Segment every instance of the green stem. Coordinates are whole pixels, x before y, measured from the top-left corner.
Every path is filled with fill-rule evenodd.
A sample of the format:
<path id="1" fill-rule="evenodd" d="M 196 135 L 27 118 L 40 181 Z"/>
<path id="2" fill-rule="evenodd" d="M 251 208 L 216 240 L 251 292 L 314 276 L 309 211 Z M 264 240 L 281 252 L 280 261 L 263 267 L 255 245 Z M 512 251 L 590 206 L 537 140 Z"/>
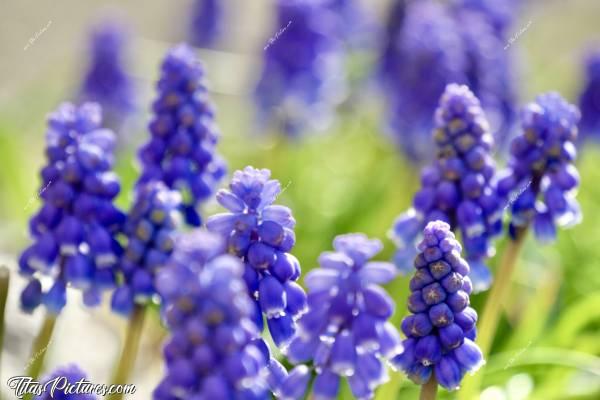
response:
<path id="1" fill-rule="evenodd" d="M 125 341 L 121 354 L 120 359 L 112 379 L 112 384 L 117 385 L 123 385 L 128 383 L 129 377 L 133 369 L 137 355 L 139 347 L 142 330 L 144 322 L 145 310 L 146 310 L 145 306 L 136 304 L 130 318 Z M 121 400 L 123 397 L 123 393 L 110 395 L 108 400 Z"/>
<path id="2" fill-rule="evenodd" d="M 499 266 L 496 272 L 493 285 L 488 294 L 478 328 L 478 332 L 476 341 L 482 352 L 485 360 L 488 357 L 495 335 L 501 314 L 501 309 L 508 294 L 513 275 L 519 255 L 523 246 L 527 231 L 527 228 L 522 228 L 516 231 L 516 238 L 510 241 L 505 249 Z M 470 399 L 475 398 L 474 394 L 479 389 L 483 375 L 482 370 L 478 373 L 466 379 L 463 388 L 460 393 L 460 399 Z"/>
<path id="3" fill-rule="evenodd" d="M 31 355 L 28 366 L 26 375 L 36 380 L 39 376 L 44 364 L 46 354 L 51 341 L 57 319 L 57 315 L 49 313 L 46 316 L 42 326 L 32 346 Z"/>
<path id="4" fill-rule="evenodd" d="M 1 380 L 1 367 L 2 361 L 3 343 L 4 335 L 5 309 L 8 293 L 9 288 L 10 274 L 8 268 L 5 266 L 0 266 L 0 382 Z"/>
<path id="5" fill-rule="evenodd" d="M 436 399 L 438 383 L 434 376 L 432 376 L 426 384 L 422 385 L 419 400 L 434 400 Z"/>

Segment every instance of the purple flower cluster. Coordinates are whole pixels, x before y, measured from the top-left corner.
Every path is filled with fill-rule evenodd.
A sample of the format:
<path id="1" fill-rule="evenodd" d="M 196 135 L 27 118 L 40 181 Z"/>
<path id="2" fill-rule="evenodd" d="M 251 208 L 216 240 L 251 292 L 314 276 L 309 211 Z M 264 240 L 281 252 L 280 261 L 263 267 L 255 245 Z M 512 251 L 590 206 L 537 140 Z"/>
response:
<path id="1" fill-rule="evenodd" d="M 73 364 L 56 369 L 54 372 L 43 379 L 42 383 L 47 390 L 43 393 L 34 397 L 35 400 L 96 400 L 99 398 L 95 394 L 86 393 L 86 389 L 85 385 L 80 385 L 78 393 L 71 393 L 68 389 L 66 391 L 67 385 L 76 385 L 75 388 L 77 388 L 77 382 L 88 383 L 86 373 L 78 366 Z M 54 385 L 55 381 L 57 385 L 56 391 L 51 390 Z M 66 379 L 66 384 L 63 389 L 63 383 Z"/>
<path id="2" fill-rule="evenodd" d="M 309 290 L 308 300 L 309 310 L 298 322 L 298 334 L 292 341 L 286 351 L 289 360 L 294 363 L 312 361 L 317 374 L 313 389 L 315 398 L 332 399 L 336 397 L 342 376 L 347 378 L 355 398 L 372 398 L 375 388 L 388 380 L 386 368 L 382 360 L 397 356 L 401 351 L 399 334 L 388 320 L 394 310 L 394 302 L 379 285 L 390 281 L 397 275 L 394 267 L 391 263 L 368 261 L 383 248 L 381 242 L 375 239 L 369 239 L 363 234 L 348 234 L 335 237 L 333 244 L 335 251 L 322 253 L 319 259 L 320 268 L 311 271 L 304 280 Z M 306 370 L 298 366 L 281 384 L 276 392 L 283 398 L 298 398 L 297 393 L 302 394 L 306 388 Z"/>
<path id="3" fill-rule="evenodd" d="M 223 0 L 195 0 L 192 11 L 192 18 L 189 31 L 190 39 L 190 43 L 195 46 L 202 47 L 212 47 L 219 39 L 223 32 L 224 7 Z"/>
<path id="4" fill-rule="evenodd" d="M 112 202 L 121 189 L 119 179 L 112 171 L 115 136 L 111 131 L 101 128 L 101 110 L 97 104 L 87 103 L 79 107 L 65 103 L 49 116 L 46 138 L 46 150 L 47 163 L 41 172 L 42 182 L 40 196 L 44 204 L 30 222 L 30 232 L 35 242 L 23 252 L 19 260 L 20 272 L 29 277 L 29 282 L 21 295 L 21 305 L 24 310 L 30 312 L 43 303 L 50 313 L 58 314 L 66 303 L 66 288 L 68 284 L 84 290 L 84 300 L 87 305 L 96 305 L 99 301 L 99 289 L 113 287 L 115 283 L 114 267 L 122 250 L 113 236 L 120 231 L 124 216 Z M 42 275 L 52 277 L 53 285 L 44 292 L 39 279 Z"/>
<path id="5" fill-rule="evenodd" d="M 411 293 L 408 300 L 408 308 L 412 314 L 404 318 L 400 327 L 407 338 L 403 342 L 404 352 L 391 361 L 412 380 L 421 385 L 426 383 L 434 377 L 440 385 L 449 390 L 457 390 L 465 373 L 475 371 L 484 363 L 482 354 L 475 342 L 477 314 L 475 310 L 469 306 L 469 295 L 471 291 L 471 283 L 468 277 L 469 265 L 460 255 L 461 247 L 450 230 L 450 226 L 442 221 L 429 222 L 423 233 L 423 239 L 419 246 L 420 253 L 416 258 L 414 264 L 416 271 L 410 282 Z"/>
<path id="6" fill-rule="evenodd" d="M 259 121 L 262 125 L 275 124 L 290 136 L 297 136 L 306 131 L 321 129 L 329 124 L 335 107 L 343 97 L 345 89 L 341 42 L 337 39 L 338 17 L 326 7 L 326 2 L 307 0 L 277 0 L 277 15 L 274 35 L 266 43 L 264 50 L 264 62 L 263 69 L 255 90 L 255 97 L 258 105 Z"/>
<path id="7" fill-rule="evenodd" d="M 268 398 L 266 387 L 260 375 L 266 363 L 265 356 L 254 340 L 261 334 L 253 321 L 255 310 L 245 288 L 243 277 L 243 267 L 237 258 L 224 254 L 225 246 L 220 238 L 203 231 L 193 231 L 178 240 L 170 264 L 159 272 L 156 281 L 157 289 L 163 297 L 163 315 L 171 334 L 163 350 L 166 364 L 166 375 L 154 391 L 153 400 L 197 399 L 242 399 L 255 400 Z"/>
<path id="8" fill-rule="evenodd" d="M 437 104 L 437 100 L 449 83 L 466 83 L 481 100 L 484 108 L 497 128 L 495 135 L 502 139 L 508 133 L 514 118 L 514 89 L 510 83 L 512 75 L 512 57 L 503 48 L 506 41 L 496 33 L 491 21 L 470 7 L 452 7 L 433 0 L 394 3 L 386 34 L 380 69 L 380 79 L 388 101 L 387 113 L 388 129 L 399 146 L 408 157 L 416 161 L 428 160 L 431 155 L 427 133 L 433 128 L 431 119 Z"/>
<path id="9" fill-rule="evenodd" d="M 422 170 L 421 179 L 422 188 L 415 195 L 412 209 L 398 217 L 392 231 L 392 236 L 398 248 L 394 261 L 400 269 L 404 271 L 416 254 L 415 245 L 422 230 L 428 222 L 438 220 L 446 221 L 456 230 L 460 230 L 468 259 L 472 267 L 471 278 L 476 291 L 488 289 L 492 276 L 482 260 L 493 255 L 494 248 L 490 240 L 502 230 L 502 202 L 497 193 L 495 179 L 495 163 L 491 154 L 493 139 L 487 120 L 478 100 L 467 87 L 453 84 L 446 88 L 435 115 L 436 127 L 433 134 L 437 149 L 437 161 Z"/>
<path id="10" fill-rule="evenodd" d="M 127 217 L 123 231 L 127 238 L 127 244 L 125 251 L 118 264 L 117 270 L 121 275 L 122 283 L 112 295 L 112 307 L 114 311 L 124 315 L 129 315 L 133 309 L 135 303 L 145 303 L 156 293 L 154 278 L 156 274 L 166 263 L 174 247 L 176 231 L 181 219 L 178 209 L 182 199 L 178 192 L 169 190 L 162 182 L 150 182 L 136 188 L 136 198 Z"/>
<path id="11" fill-rule="evenodd" d="M 298 260 L 289 252 L 295 244 L 295 235 L 293 230 L 296 221 L 288 207 L 273 204 L 281 189 L 279 181 L 270 179 L 270 171 L 266 169 L 258 169 L 248 166 L 243 170 L 235 171 L 228 190 L 222 189 L 217 194 L 217 201 L 230 212 L 214 215 L 207 220 L 207 228 L 211 231 L 218 233 L 226 240 L 229 253 L 238 256 L 245 264 L 244 278 L 250 294 L 254 297 L 258 310 L 256 322 L 261 330 L 263 325 L 262 314 L 266 316 L 269 330 L 273 339 L 277 346 L 285 346 L 295 333 L 295 321 L 306 309 L 306 296 L 302 288 L 296 283 L 301 272 Z"/>
<path id="12" fill-rule="evenodd" d="M 162 64 L 162 73 L 157 85 L 159 94 L 153 105 L 154 116 L 150 124 L 151 140 L 141 148 L 139 155 L 142 165 L 142 174 L 138 183 L 145 183 L 151 181 L 162 181 L 170 188 L 183 192 L 184 203 L 182 208 L 187 223 L 194 226 L 200 225 L 201 221 L 196 209 L 199 203 L 209 198 L 219 180 L 224 176 L 226 168 L 223 160 L 214 153 L 219 134 L 214 119 L 214 110 L 208 99 L 207 89 L 202 82 L 203 70 L 198 60 L 191 49 L 185 45 L 179 45 L 169 51 Z"/>
<path id="13" fill-rule="evenodd" d="M 82 100 L 98 102 L 102 107 L 105 120 L 109 126 L 117 126 L 135 107 L 134 90 L 133 83 L 126 72 L 125 57 L 128 37 L 124 27 L 114 22 L 106 22 L 95 27 L 91 34 L 89 46 L 89 65 L 82 82 L 79 96 Z"/>
<path id="14" fill-rule="evenodd" d="M 600 139 L 600 49 L 596 49 L 588 54 L 585 64 L 585 80 L 583 88 L 579 98 L 579 107 L 581 111 L 581 116 L 580 129 L 581 133 L 584 138 L 591 138 Z"/>
<path id="15" fill-rule="evenodd" d="M 574 163 L 577 154 L 575 144 L 580 113 L 576 107 L 568 103 L 557 92 L 539 95 L 535 101 L 529 104 L 521 111 L 522 134 L 513 139 L 510 150 L 511 154 L 507 169 L 498 183 L 498 193 L 507 200 L 511 208 L 512 217 L 509 231 L 514 237 L 519 229 L 523 229 L 532 223 L 536 237 L 543 242 L 553 241 L 556 236 L 556 226 L 573 226 L 581 221 L 581 211 L 575 198 L 576 190 L 579 184 L 579 175 Z"/>

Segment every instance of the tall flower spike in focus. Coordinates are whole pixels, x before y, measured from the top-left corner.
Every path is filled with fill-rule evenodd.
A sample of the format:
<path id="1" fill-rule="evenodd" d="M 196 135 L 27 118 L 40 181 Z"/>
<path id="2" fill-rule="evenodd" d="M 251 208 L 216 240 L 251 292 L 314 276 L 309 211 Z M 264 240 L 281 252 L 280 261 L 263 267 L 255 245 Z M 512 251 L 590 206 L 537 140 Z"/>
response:
<path id="1" fill-rule="evenodd" d="M 394 302 L 379 285 L 390 282 L 396 275 L 396 268 L 391 263 L 368 261 L 383 248 L 380 241 L 358 233 L 337 236 L 333 242 L 334 252 L 323 252 L 319 258 L 320 268 L 310 271 L 304 280 L 309 290 L 308 301 L 308 312 L 302 316 L 298 323 L 298 334 L 292 341 L 286 352 L 289 360 L 294 363 L 311 361 L 317 374 L 313 387 L 313 396 L 320 399 L 335 399 L 338 393 L 341 378 L 347 378 L 354 397 L 361 399 L 372 398 L 376 388 L 388 380 L 385 361 L 402 352 L 399 333 L 388 320 L 394 310 Z M 283 398 L 300 398 L 292 394 L 302 394 L 306 388 L 307 381 L 302 370 L 294 370 L 281 384 L 277 392 Z"/>
<path id="2" fill-rule="evenodd" d="M 515 237 L 532 223 L 536 238 L 543 242 L 552 242 L 556 236 L 556 226 L 568 227 L 579 223 L 581 219 L 580 208 L 575 198 L 579 180 L 579 174 L 574 164 L 576 156 L 575 143 L 578 131 L 577 126 L 580 116 L 578 109 L 564 100 L 558 93 L 553 92 L 540 95 L 523 109 L 521 115 L 523 133 L 511 141 L 511 156 L 507 169 L 498 184 L 498 193 L 504 197 L 511 208 L 512 215 L 509 232 Z"/>
<path id="3" fill-rule="evenodd" d="M 30 312 L 43 303 L 51 314 L 57 315 L 66 304 L 66 287 L 71 286 L 82 289 L 84 302 L 89 306 L 97 305 L 100 301 L 100 289 L 115 287 L 115 266 L 122 250 L 114 236 L 120 231 L 124 216 L 112 202 L 121 189 L 117 175 L 112 171 L 115 136 L 110 130 L 101 128 L 101 110 L 97 104 L 86 103 L 79 107 L 65 103 L 49 116 L 46 137 L 46 151 L 47 163 L 41 171 L 42 182 L 40 193 L 43 205 L 30 222 L 30 230 L 34 243 L 23 252 L 19 261 L 20 272 L 29 278 L 29 282 L 21 295 L 21 305 L 24 310 Z M 42 276 L 52 277 L 51 288 L 43 290 L 40 280 Z"/>
<path id="4" fill-rule="evenodd" d="M 225 247 L 221 238 L 204 231 L 197 230 L 183 236 L 178 242 L 170 264 L 159 272 L 156 282 L 157 287 L 164 300 L 162 313 L 170 333 L 169 338 L 163 349 L 167 373 L 153 393 L 153 400 L 194 399 L 269 399 L 266 385 L 262 380 L 262 372 L 266 365 L 266 358 L 254 340 L 261 334 L 254 322 L 255 309 L 245 287 L 242 275 L 244 270 L 242 263 L 235 257 L 225 254 Z"/>
<path id="5" fill-rule="evenodd" d="M 178 45 L 169 51 L 161 65 L 161 77 L 157 84 L 158 96 L 152 107 L 154 114 L 149 126 L 151 138 L 140 150 L 139 155 L 142 165 L 142 174 L 138 183 L 142 184 L 152 181 L 162 181 L 170 188 L 182 192 L 183 198 L 182 208 L 188 225 L 197 226 L 202 223 L 196 207 L 211 196 L 219 180 L 224 176 L 226 169 L 225 163 L 216 153 L 215 149 L 219 135 L 215 120 L 213 107 L 209 102 L 207 90 L 203 82 L 204 70 L 191 48 L 185 45 Z"/>
<path id="6" fill-rule="evenodd" d="M 117 269 L 121 276 L 123 282 L 112 295 L 112 309 L 123 315 L 129 315 L 132 311 L 135 304 L 144 304 L 157 294 L 154 284 L 154 278 L 156 274 L 166 263 L 174 247 L 176 232 L 181 218 L 178 209 L 182 199 L 178 192 L 169 190 L 162 182 L 150 182 L 136 188 L 135 193 L 136 198 L 127 217 L 123 230 L 127 238 L 127 244 Z"/>
<path id="7" fill-rule="evenodd" d="M 238 256 L 245 264 L 244 279 L 258 309 L 257 324 L 262 331 L 263 325 L 262 313 L 266 316 L 268 328 L 277 347 L 285 346 L 295 333 L 295 321 L 306 309 L 306 296 L 302 288 L 296 283 L 301 273 L 299 262 L 290 252 L 295 243 L 295 234 L 293 230 L 296 222 L 289 207 L 273 204 L 281 190 L 279 181 L 270 179 L 270 171 L 266 169 L 256 169 L 248 165 L 243 170 L 235 171 L 228 190 L 222 189 L 217 194 L 217 201 L 230 212 L 214 215 L 207 220 L 207 229 L 219 234 L 226 240 L 229 253 Z"/>
<path id="8" fill-rule="evenodd" d="M 421 175 L 421 188 L 416 194 L 413 201 L 413 208 L 398 217 L 390 234 L 398 247 L 395 257 L 395 264 L 404 272 L 416 254 L 415 245 L 423 228 L 429 221 L 440 220 L 448 222 L 454 231 L 460 231 L 468 260 L 472 268 L 470 276 L 475 291 L 486 290 L 491 283 L 492 277 L 483 260 L 495 254 L 491 239 L 502 231 L 502 202 L 496 191 L 495 174 L 495 163 L 491 154 L 493 140 L 489 125 L 478 100 L 466 86 L 451 84 L 446 88 L 435 114 L 435 128 L 433 134 L 437 149 L 437 158 L 434 163 L 423 168 Z"/>
<path id="9" fill-rule="evenodd" d="M 585 63 L 585 76 L 582 91 L 579 97 L 579 106 L 581 113 L 580 131 L 583 139 L 591 139 L 600 140 L 600 47 L 587 55 Z"/>
<path id="10" fill-rule="evenodd" d="M 323 130 L 331 123 L 335 107 L 344 99 L 346 89 L 343 63 L 342 44 L 337 33 L 339 16 L 334 13 L 324 1 L 300 0 L 276 0 L 276 23 L 271 37 L 265 40 L 263 69 L 255 90 L 255 97 L 258 107 L 258 118 L 261 125 L 273 125 L 292 137 L 296 137 L 307 131 Z"/>
<path id="11" fill-rule="evenodd" d="M 475 343 L 477 314 L 475 310 L 469 306 L 470 283 L 465 279 L 469 271 L 469 265 L 460 255 L 461 247 L 447 223 L 440 221 L 432 221 L 425 227 L 423 234 L 423 239 L 419 245 L 419 253 L 414 262 L 416 270 L 410 282 L 411 293 L 408 299 L 408 308 L 411 314 L 403 319 L 401 327 L 407 338 L 403 342 L 404 352 L 392 360 L 393 364 L 406 373 L 413 382 L 420 385 L 425 385 L 432 379 L 448 390 L 457 390 L 465 373 L 473 373 L 484 363 L 481 351 Z"/>
<path id="12" fill-rule="evenodd" d="M 106 125 L 118 129 L 123 120 L 135 109 L 134 85 L 127 73 L 126 56 L 129 37 L 125 27 L 113 21 L 107 21 L 94 27 L 90 35 L 88 53 L 88 66 L 80 89 L 79 98 L 85 101 L 91 101 L 98 102 L 102 107 Z"/>
<path id="13" fill-rule="evenodd" d="M 195 46 L 202 47 L 213 47 L 223 33 L 224 7 L 224 0 L 194 0 L 191 11 L 192 17 L 189 30 L 190 43 Z"/>
<path id="14" fill-rule="evenodd" d="M 99 398 L 93 393 L 88 393 L 84 389 L 82 393 L 74 393 L 70 390 L 66 390 L 67 385 L 75 385 L 79 382 L 90 383 L 84 371 L 78 366 L 73 364 L 58 368 L 53 372 L 42 380 L 42 384 L 46 389 L 43 393 L 34 397 L 34 400 L 96 400 Z M 51 389 L 56 383 L 56 390 L 52 391 Z M 66 386 L 62 386 L 65 379 L 66 381 Z M 85 384 L 80 386 L 85 389 Z"/>

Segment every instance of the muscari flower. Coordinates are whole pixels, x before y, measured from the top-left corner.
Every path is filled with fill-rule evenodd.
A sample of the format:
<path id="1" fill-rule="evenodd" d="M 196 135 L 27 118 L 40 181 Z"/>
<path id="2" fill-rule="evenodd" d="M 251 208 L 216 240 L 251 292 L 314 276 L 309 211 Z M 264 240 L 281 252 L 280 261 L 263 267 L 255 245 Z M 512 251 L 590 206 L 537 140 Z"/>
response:
<path id="1" fill-rule="evenodd" d="M 157 84 L 158 96 L 152 106 L 154 115 L 149 127 L 151 138 L 140 150 L 139 155 L 142 165 L 142 172 L 139 185 L 150 181 L 163 181 L 169 188 L 181 191 L 184 198 L 182 208 L 186 222 L 194 227 L 201 224 L 200 216 L 196 209 L 200 203 L 208 199 L 214 191 L 216 184 L 224 176 L 226 168 L 224 162 L 215 152 L 219 134 L 214 119 L 214 110 L 208 99 L 207 89 L 202 81 L 204 73 L 200 63 L 191 49 L 185 45 L 178 45 L 169 51 L 162 64 L 161 77 Z"/>
<path id="2" fill-rule="evenodd" d="M 211 47 L 218 41 L 223 31 L 224 7 L 223 0 L 195 0 L 191 10 L 192 18 L 189 30 L 190 42 L 192 45 L 202 47 Z"/>
<path id="3" fill-rule="evenodd" d="M 491 283 L 492 276 L 483 261 L 494 254 L 494 250 L 491 239 L 501 232 L 503 204 L 496 191 L 495 164 L 491 152 L 494 143 L 488 122 L 478 100 L 466 86 L 449 85 L 443 95 L 435 115 L 436 127 L 433 134 L 437 149 L 437 161 L 422 169 L 421 178 L 421 188 L 416 194 L 413 201 L 413 208 L 398 217 L 390 234 L 398 247 L 394 262 L 403 273 L 416 254 L 415 245 L 423 228 L 431 221 L 440 220 L 448 222 L 455 231 L 460 231 L 471 268 L 471 278 L 475 291 L 486 290 Z"/>
<path id="4" fill-rule="evenodd" d="M 580 116 L 578 109 L 564 100 L 558 93 L 551 92 L 539 96 L 522 110 L 521 117 L 523 133 L 512 140 L 510 149 L 511 155 L 507 169 L 498 183 L 498 192 L 510 205 L 512 217 L 510 224 L 510 232 L 513 237 L 532 223 L 536 238 L 543 242 L 549 242 L 556 238 L 556 226 L 567 227 L 577 224 L 581 219 L 581 212 L 575 197 L 580 178 L 574 163 L 577 154 L 574 143 L 577 137 L 577 126 Z"/>
<path id="5" fill-rule="evenodd" d="M 128 35 L 124 27 L 114 22 L 106 22 L 92 29 L 89 41 L 88 58 L 88 66 L 80 89 L 79 98 L 85 101 L 91 101 L 98 102 L 102 107 L 107 125 L 117 127 L 120 122 L 135 109 L 134 89 L 132 80 L 127 74 L 125 58 L 127 47 Z"/>
<path id="6" fill-rule="evenodd" d="M 399 354 L 402 349 L 398 332 L 388 320 L 394 309 L 394 302 L 379 285 L 390 281 L 397 275 L 394 266 L 389 263 L 369 260 L 382 249 L 381 241 L 374 239 L 369 239 L 363 234 L 348 234 L 335 237 L 333 244 L 335 251 L 322 253 L 319 259 L 320 268 L 311 271 L 304 280 L 309 290 L 308 301 L 308 312 L 301 317 L 298 323 L 298 333 L 285 352 L 291 362 L 296 363 L 312 361 L 317 375 L 313 387 L 313 396 L 320 399 L 334 399 L 337 395 L 341 379 L 346 378 L 355 397 L 361 399 L 372 398 L 376 388 L 388 379 L 384 361 Z M 275 393 L 282 398 L 299 398 L 306 389 L 308 370 L 300 365 L 283 379 Z"/>
<path id="7" fill-rule="evenodd" d="M 170 264 L 158 273 L 156 280 L 157 289 L 163 297 L 162 314 L 171 334 L 163 350 L 167 373 L 153 393 L 154 400 L 239 399 L 257 400 L 269 398 L 261 375 L 266 365 L 266 359 L 256 339 L 261 333 L 254 322 L 255 309 L 245 287 L 243 276 L 243 266 L 238 258 L 225 254 L 225 247 L 221 238 L 204 231 L 196 230 L 178 239 Z"/>
<path id="8" fill-rule="evenodd" d="M 581 113 L 580 130 L 583 138 L 591 138 L 600 139 L 600 49 L 588 53 L 585 64 L 585 80 L 583 88 L 579 98 L 579 106 Z"/>
<path id="9" fill-rule="evenodd" d="M 471 291 L 471 283 L 468 277 L 469 265 L 460 255 L 461 247 L 447 223 L 440 221 L 432 221 L 425 227 L 423 234 L 423 239 L 419 245 L 419 253 L 414 262 L 416 270 L 410 282 L 411 293 L 408 299 L 408 308 L 411 314 L 403 319 L 401 327 L 407 338 L 403 342 L 404 352 L 392 360 L 393 364 L 404 372 L 415 383 L 423 385 L 433 378 L 442 386 L 449 390 L 457 390 L 465 373 L 473 373 L 484 363 L 482 353 L 475 343 L 477 314 L 475 310 L 469 306 L 469 295 Z"/>
<path id="10" fill-rule="evenodd" d="M 494 137 L 499 144 L 505 144 L 514 124 L 516 116 L 515 108 L 516 98 L 516 91 L 513 83 L 515 74 L 514 67 L 513 52 L 507 48 L 505 40 L 497 35 L 488 19 L 482 18 L 480 13 L 471 10 L 467 8 L 455 14 L 465 53 L 466 60 L 465 71 L 467 84 L 480 100 L 489 121 L 494 129 Z"/>
<path id="11" fill-rule="evenodd" d="M 508 40 L 509 31 L 516 17 L 520 0 L 506 0 L 501 2 L 493 0 L 452 0 L 451 4 L 454 10 L 461 12 L 466 10 L 478 13 L 480 17 L 492 26 L 497 37 L 503 40 Z"/>
<path id="12" fill-rule="evenodd" d="M 276 30 L 264 45 L 264 65 L 254 94 L 258 108 L 258 118 L 261 125 L 275 125 L 289 135 L 295 137 L 306 131 L 321 130 L 331 123 L 334 108 L 345 96 L 345 80 L 342 62 L 342 45 L 337 32 L 339 17 L 329 9 L 325 1 L 301 0 L 277 0 Z"/>
<path id="13" fill-rule="evenodd" d="M 112 202 L 121 189 L 119 179 L 112 170 L 115 135 L 109 130 L 101 128 L 101 110 L 97 104 L 86 103 L 79 107 L 66 102 L 48 117 L 48 128 L 46 136 L 46 149 L 47 165 L 41 170 L 42 183 L 40 193 L 43 205 L 30 222 L 30 230 L 34 243 L 23 252 L 19 261 L 20 272 L 29 278 L 29 282 L 21 295 L 21 305 L 24 310 L 30 312 L 43 303 L 49 312 L 57 315 L 66 304 L 66 289 L 68 285 L 82 289 L 84 302 L 89 306 L 97 305 L 100 301 L 100 290 L 115 287 L 115 265 L 122 251 L 114 236 L 120 231 L 124 216 Z M 47 276 L 52 283 L 49 289 L 43 290 L 40 279 Z"/>
<path id="14" fill-rule="evenodd" d="M 270 171 L 266 169 L 256 169 L 249 166 L 241 170 L 235 172 L 229 186 L 229 190 L 222 189 L 217 194 L 217 201 L 230 212 L 214 215 L 207 220 L 207 229 L 221 235 L 227 242 L 228 251 L 242 260 L 245 266 L 244 278 L 249 292 L 255 300 L 258 311 L 256 323 L 262 331 L 264 313 L 270 333 L 277 346 L 284 347 L 295 333 L 295 321 L 306 309 L 306 296 L 302 288 L 296 283 L 301 273 L 299 262 L 290 252 L 295 243 L 295 234 L 293 230 L 296 222 L 289 207 L 273 204 L 281 189 L 279 181 L 270 179 Z"/>
<path id="15" fill-rule="evenodd" d="M 136 188 L 135 193 L 136 197 L 123 228 L 123 232 L 127 239 L 125 250 L 117 266 L 122 282 L 113 294 L 112 299 L 112 309 L 120 314 L 129 315 L 133 309 L 135 303 L 144 304 L 157 294 L 154 282 L 155 275 L 166 263 L 173 250 L 177 229 L 180 224 L 180 214 L 178 210 L 182 199 L 178 192 L 169 190 L 162 182 L 150 182 Z"/>
<path id="16" fill-rule="evenodd" d="M 71 364 L 57 369 L 42 381 L 42 385 L 46 385 L 46 391 L 41 394 L 34 397 L 35 400 L 96 400 L 99 398 L 94 394 L 89 392 L 91 387 L 85 384 L 92 384 L 87 379 L 86 373 L 77 365 Z M 72 392 L 71 388 L 78 389 L 76 394 Z M 57 388 L 52 392 L 52 387 Z M 81 384 L 77 385 L 79 381 Z"/>
<path id="17" fill-rule="evenodd" d="M 415 161 L 426 159 L 430 149 L 428 134 L 432 129 L 431 117 L 434 112 L 439 98 L 447 84 L 466 81 L 465 71 L 466 61 L 461 38 L 454 20 L 444 5 L 434 1 L 423 0 L 407 3 L 404 9 L 400 4 L 394 11 L 398 18 L 391 18 L 388 22 L 387 43 L 383 49 L 380 77 L 381 85 L 387 98 L 387 129 L 398 146 L 410 158 Z"/>

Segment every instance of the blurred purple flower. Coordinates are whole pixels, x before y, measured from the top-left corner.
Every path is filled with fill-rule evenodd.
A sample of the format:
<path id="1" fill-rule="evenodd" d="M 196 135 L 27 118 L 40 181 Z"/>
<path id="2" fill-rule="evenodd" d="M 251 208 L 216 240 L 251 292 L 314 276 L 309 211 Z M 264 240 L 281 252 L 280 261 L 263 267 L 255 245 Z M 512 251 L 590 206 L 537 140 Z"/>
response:
<path id="1" fill-rule="evenodd" d="M 157 84 L 158 95 L 152 106 L 154 114 L 149 126 L 151 138 L 138 152 L 142 165 L 142 172 L 138 184 L 154 181 L 162 181 L 170 188 L 182 192 L 184 200 L 182 207 L 186 222 L 193 226 L 200 226 L 201 220 L 197 208 L 200 203 L 207 200 L 213 193 L 218 182 L 226 172 L 225 162 L 215 153 L 219 134 L 215 121 L 214 110 L 208 98 L 207 90 L 203 82 L 204 72 L 192 49 L 185 45 L 178 45 L 169 51 L 163 61 L 161 68 L 161 76 Z"/>
<path id="2" fill-rule="evenodd" d="M 225 247 L 219 238 L 206 232 L 197 230 L 185 235 L 177 244 L 172 260 L 169 265 L 158 273 L 156 285 L 164 300 L 162 313 L 171 334 L 163 349 L 166 366 L 166 375 L 153 392 L 153 400 L 170 400 L 178 398 L 193 399 L 269 399 L 261 374 L 266 365 L 266 359 L 255 339 L 261 334 L 253 321 L 255 310 L 244 286 L 243 277 L 243 266 L 237 258 L 224 254 Z"/>
<path id="3" fill-rule="evenodd" d="M 203 47 L 213 47 L 220 38 L 223 32 L 224 16 L 224 0 L 195 0 L 191 11 L 192 17 L 189 30 L 190 42 L 193 46 Z"/>
<path id="4" fill-rule="evenodd" d="M 53 382 L 46 387 L 46 391 L 42 394 L 34 397 L 35 400 L 98 400 L 97 396 L 93 394 L 81 393 L 72 393 L 66 389 L 70 385 L 74 385 L 80 381 L 90 383 L 87 379 L 86 374 L 79 366 L 74 364 L 59 368 L 58 368 L 53 372 L 42 380 L 42 384 L 46 385 L 51 382 Z M 56 381 L 56 391 L 51 391 L 54 384 Z M 65 388 L 62 388 L 64 380 L 66 380 Z"/>
<path id="5" fill-rule="evenodd" d="M 598 140 L 600 139 L 600 49 L 588 52 L 585 63 L 585 76 L 582 90 L 579 97 L 579 107 L 581 111 L 581 116 L 580 129 L 582 138 L 592 138 Z"/>
<path id="6" fill-rule="evenodd" d="M 47 163 L 41 171 L 42 183 L 41 198 L 44 205 L 30 221 L 30 232 L 35 242 L 23 252 L 19 260 L 20 272 L 31 280 L 20 296 L 23 310 L 31 312 L 43 302 L 50 313 L 58 314 L 66 304 L 66 289 L 68 285 L 82 289 L 84 293 L 84 302 L 90 306 L 98 304 L 100 300 L 99 290 L 115 286 L 115 266 L 122 250 L 115 236 L 121 229 L 125 215 L 112 204 L 120 189 L 119 179 L 112 170 L 115 137 L 112 131 L 101 128 L 102 116 L 98 104 L 86 103 L 79 107 L 65 103 L 49 116 L 46 137 L 46 151 Z M 44 291 L 39 279 L 43 276 L 52 277 L 52 286 Z"/>

